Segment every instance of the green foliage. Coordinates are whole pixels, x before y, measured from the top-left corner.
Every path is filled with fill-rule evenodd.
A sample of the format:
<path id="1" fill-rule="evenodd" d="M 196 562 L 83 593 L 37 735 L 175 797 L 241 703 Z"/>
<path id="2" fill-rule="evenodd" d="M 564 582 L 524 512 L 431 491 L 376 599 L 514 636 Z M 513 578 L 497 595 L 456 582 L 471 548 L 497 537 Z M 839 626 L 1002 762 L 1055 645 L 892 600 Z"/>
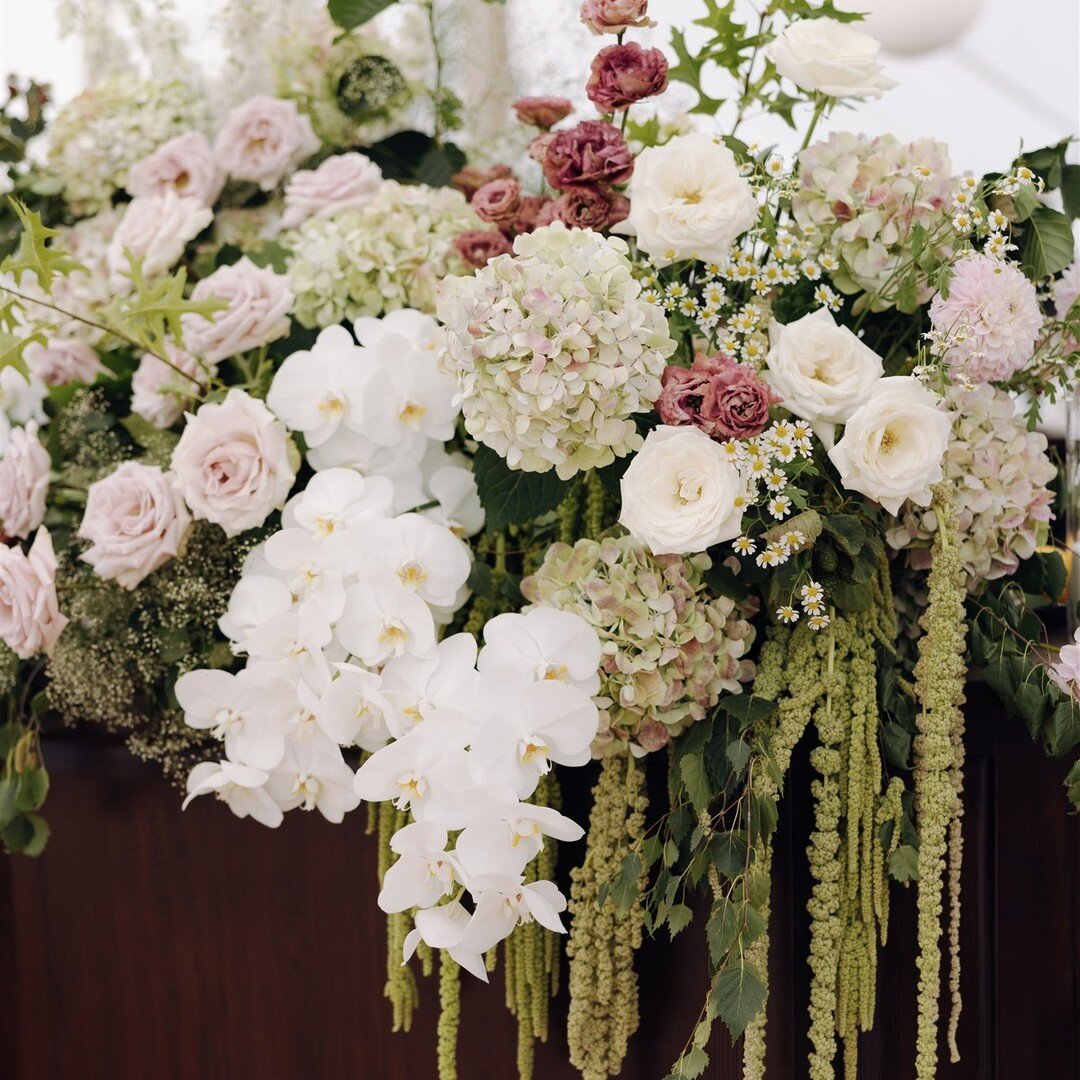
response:
<path id="1" fill-rule="evenodd" d="M 11 275 L 16 285 L 20 285 L 25 274 L 32 273 L 39 287 L 48 292 L 56 275 L 63 275 L 83 267 L 65 249 L 52 246 L 49 242 L 59 234 L 59 230 L 45 226 L 38 212 L 30 210 L 19 200 L 9 196 L 7 201 L 19 220 L 22 230 L 16 250 L 0 263 L 0 272 Z"/>
<path id="2" fill-rule="evenodd" d="M 1045 206 L 1038 206 L 1033 210 L 1025 226 L 1021 265 L 1025 273 L 1031 280 L 1040 280 L 1058 273 L 1066 268 L 1072 262 L 1074 247 L 1072 230 L 1069 218 L 1064 214 Z"/>
<path id="3" fill-rule="evenodd" d="M 430 135 L 417 131 L 411 130 L 397 133 L 367 148 L 365 152 L 380 168 L 386 178 L 402 181 L 419 181 L 435 187 L 449 185 L 454 174 L 464 167 L 466 160 L 464 153 L 453 143 L 439 142 Z"/>
<path id="4" fill-rule="evenodd" d="M 49 827 L 39 813 L 46 799 L 50 784 L 49 775 L 41 758 L 36 719 L 25 725 L 16 718 L 0 726 L 0 752 L 3 758 L 3 767 L 0 771 L 0 843 L 8 854 L 20 853 L 32 857 L 41 854 L 48 840 Z"/>
<path id="5" fill-rule="evenodd" d="M 480 445 L 474 458 L 473 465 L 480 499 L 487 516 L 488 529 L 499 529 L 512 524 L 520 524 L 534 520 L 556 509 L 566 495 L 569 487 L 568 483 L 559 480 L 553 470 L 547 473 L 531 473 L 510 469 L 503 458 L 488 447 Z"/>
<path id="6" fill-rule="evenodd" d="M 739 1037 L 764 1004 L 765 998 L 765 988 L 759 974 L 753 965 L 740 958 L 724 967 L 713 982 L 709 999 L 709 1008 L 716 1013 L 729 1029 L 733 1042 Z"/>
<path id="7" fill-rule="evenodd" d="M 397 0 L 328 0 L 328 11 L 335 24 L 346 30 L 350 30 L 360 26 L 369 21 L 381 12 L 392 5 Z"/>

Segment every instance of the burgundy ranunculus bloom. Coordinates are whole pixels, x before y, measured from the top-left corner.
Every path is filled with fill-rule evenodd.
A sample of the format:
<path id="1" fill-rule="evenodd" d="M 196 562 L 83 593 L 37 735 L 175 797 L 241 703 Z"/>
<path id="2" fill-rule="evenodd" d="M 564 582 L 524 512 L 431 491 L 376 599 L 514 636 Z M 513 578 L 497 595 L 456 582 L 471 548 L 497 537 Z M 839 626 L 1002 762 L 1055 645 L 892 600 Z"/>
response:
<path id="1" fill-rule="evenodd" d="M 452 177 L 451 181 L 452 185 L 464 194 L 467 199 L 471 200 L 474 194 L 487 183 L 497 179 L 514 177 L 513 171 L 508 165 L 500 164 L 485 168 L 474 166 L 466 166 Z"/>
<path id="2" fill-rule="evenodd" d="M 553 188 L 562 189 L 578 185 L 615 185 L 625 183 L 633 173 L 634 157 L 621 132 L 607 121 L 582 121 L 573 128 L 538 137 L 544 140 L 540 161 L 547 181 Z M 530 151 L 534 156 L 537 139 Z"/>
<path id="3" fill-rule="evenodd" d="M 517 180 L 511 177 L 506 177 L 490 181 L 474 193 L 471 202 L 473 209 L 481 220 L 501 226 L 511 224 L 517 215 L 522 195 L 520 185 Z"/>
<path id="4" fill-rule="evenodd" d="M 565 98 L 550 96 L 522 97 L 512 104 L 519 121 L 546 131 L 574 111 L 572 102 Z"/>
<path id="5" fill-rule="evenodd" d="M 644 27 L 656 25 L 646 16 L 648 0 L 584 0 L 581 9 L 581 20 L 595 34 L 609 33 L 618 34 L 631 27 Z"/>
<path id="6" fill-rule="evenodd" d="M 629 200 L 624 196 L 610 190 L 593 186 L 582 186 L 566 189 L 557 201 L 557 218 L 569 227 L 584 228 L 602 231 L 625 219 L 629 212 Z"/>
<path id="7" fill-rule="evenodd" d="M 712 356 L 698 355 L 690 369 L 673 366 L 667 367 L 662 377 L 662 392 L 655 406 L 663 422 L 672 425 L 694 425 L 713 438 L 751 438 L 760 434 L 769 423 L 769 407 L 780 400 L 761 379 L 753 366 L 739 363 L 724 354 L 719 353 Z"/>
<path id="8" fill-rule="evenodd" d="M 473 230 L 459 234 L 454 241 L 455 247 L 464 260 L 473 268 L 478 269 L 486 266 L 489 261 L 497 256 L 510 253 L 512 249 L 510 242 L 503 233 L 497 230 Z"/>
<path id="9" fill-rule="evenodd" d="M 593 60 L 586 90 L 589 97 L 601 113 L 612 113 L 624 110 L 642 99 L 660 94 L 667 89 L 668 61 L 662 52 L 655 48 L 644 49 L 634 42 L 609 46 L 601 50 Z"/>
<path id="10" fill-rule="evenodd" d="M 527 195 L 522 197 L 517 213 L 512 226 L 512 231 L 516 234 L 533 232 L 536 228 L 549 224 L 555 219 L 556 211 L 556 200 L 544 195 Z"/>

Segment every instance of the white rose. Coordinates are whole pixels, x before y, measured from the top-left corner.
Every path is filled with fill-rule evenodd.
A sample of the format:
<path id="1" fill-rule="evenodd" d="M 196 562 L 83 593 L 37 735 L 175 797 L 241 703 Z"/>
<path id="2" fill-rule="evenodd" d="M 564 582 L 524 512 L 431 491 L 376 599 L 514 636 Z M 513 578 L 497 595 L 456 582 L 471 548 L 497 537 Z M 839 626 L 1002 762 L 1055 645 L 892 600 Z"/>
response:
<path id="1" fill-rule="evenodd" d="M 942 480 L 944 457 L 950 441 L 952 419 L 940 407 L 939 399 L 913 376 L 899 376 L 879 379 L 869 400 L 852 415 L 839 442 L 828 452 L 847 489 L 859 492 L 879 503 L 891 514 L 897 514 L 905 501 L 909 500 L 920 506 L 928 506 L 932 499 L 931 487 Z"/>
<path id="2" fill-rule="evenodd" d="M 194 199 L 203 206 L 212 206 L 220 194 L 225 182 L 225 176 L 219 165 L 208 139 L 200 132 L 192 131 L 171 139 L 129 169 L 125 187 L 132 197 L 146 197 L 161 194 L 170 189 L 180 196 Z"/>
<path id="3" fill-rule="evenodd" d="M 48 422 L 43 403 L 48 394 L 47 388 L 41 379 L 32 374 L 28 377 L 11 364 L 0 369 L 0 411 L 7 420 L 14 424 L 25 424 L 34 419 L 40 426 Z"/>
<path id="4" fill-rule="evenodd" d="M 178 493 L 159 467 L 128 461 L 120 465 L 112 474 L 90 485 L 84 514 L 78 533 L 79 538 L 91 541 L 91 545 L 81 556 L 101 578 L 114 580 L 125 589 L 133 589 L 149 574 L 180 553 L 192 520 Z"/>
<path id="5" fill-rule="evenodd" d="M 290 178 L 285 191 L 285 211 L 281 223 L 287 228 L 296 228 L 308 219 L 328 217 L 346 210 L 359 210 L 366 206 L 374 197 L 383 183 L 382 171 L 374 162 L 362 154 L 354 152 L 329 157 L 316 170 L 300 170 Z"/>
<path id="6" fill-rule="evenodd" d="M 741 534 L 745 488 L 738 469 L 717 443 L 695 427 L 660 426 L 651 431 L 621 480 L 622 510 L 620 521 L 634 537 L 655 555 L 697 553 Z"/>
<path id="7" fill-rule="evenodd" d="M 755 222 L 758 208 L 751 187 L 740 173 L 732 151 L 708 135 L 697 133 L 673 137 L 666 145 L 646 148 L 638 155 L 627 193 L 630 198 L 630 212 L 620 231 L 636 234 L 638 246 L 662 263 L 690 258 L 719 262 L 727 257 L 731 243 Z"/>
<path id="8" fill-rule="evenodd" d="M 31 419 L 24 428 L 12 428 L 0 447 L 0 534 L 26 539 L 44 520 L 51 462 L 49 455 L 38 438 L 38 425 Z"/>
<path id="9" fill-rule="evenodd" d="M 129 257 L 141 261 L 141 271 L 147 278 L 169 271 L 181 259 L 186 244 L 206 228 L 213 218 L 213 212 L 195 199 L 178 196 L 174 191 L 168 190 L 160 194 L 135 198 L 129 203 L 108 247 L 106 258 L 111 280 L 116 284 L 123 284 L 130 275 Z"/>
<path id="10" fill-rule="evenodd" d="M 784 326 L 772 320 L 770 326 L 770 350 L 766 359 L 765 379 L 781 397 L 784 408 L 811 423 L 827 446 L 832 446 L 834 425 L 845 422 L 868 398 L 883 374 L 883 363 L 880 357 L 847 328 L 837 324 L 830 312 L 822 308 Z"/>
<path id="11" fill-rule="evenodd" d="M 294 480 L 299 458 L 283 424 L 262 403 L 235 387 L 221 403 L 205 403 L 189 420 L 170 460 L 177 487 L 194 516 L 221 525 L 229 537 L 262 524 L 270 513 L 284 504 Z"/>
<path id="12" fill-rule="evenodd" d="M 776 66 L 778 73 L 806 91 L 819 92 L 832 97 L 877 98 L 897 83 L 884 75 L 877 60 L 881 45 L 876 39 L 851 25 L 828 17 L 794 21 L 766 47 L 766 52 Z"/>
<path id="13" fill-rule="evenodd" d="M 231 111 L 214 144 L 214 150 L 222 167 L 234 178 L 257 183 L 264 190 L 271 190 L 298 165 L 318 151 L 320 143 L 314 133 L 309 118 L 300 113 L 293 101 L 256 95 Z"/>

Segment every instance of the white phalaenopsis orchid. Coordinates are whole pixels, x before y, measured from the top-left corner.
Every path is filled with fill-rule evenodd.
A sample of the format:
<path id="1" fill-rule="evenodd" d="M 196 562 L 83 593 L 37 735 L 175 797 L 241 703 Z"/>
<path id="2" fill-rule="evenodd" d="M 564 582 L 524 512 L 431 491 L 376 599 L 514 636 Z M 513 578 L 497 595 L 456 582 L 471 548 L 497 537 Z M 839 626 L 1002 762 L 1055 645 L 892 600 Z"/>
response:
<path id="1" fill-rule="evenodd" d="M 391 738 L 386 718 L 392 713 L 392 708 L 384 694 L 380 675 L 355 665 L 342 663 L 337 665 L 337 677 L 324 691 L 319 701 L 316 714 L 319 725 L 328 736 L 341 746 L 356 745 L 369 752 L 380 749 Z"/>
<path id="2" fill-rule="evenodd" d="M 236 584 L 230 597 L 226 611 L 219 619 L 218 624 L 220 631 L 233 642 L 233 652 L 246 653 L 248 637 L 255 629 L 274 617 L 289 611 L 294 605 L 292 595 L 287 585 L 278 576 L 245 573 Z"/>
<path id="3" fill-rule="evenodd" d="M 394 503 L 394 484 L 382 476 L 365 477 L 351 468 L 329 468 L 313 476 L 304 491 L 289 501 L 283 511 L 282 522 L 284 528 L 297 527 L 305 530 L 320 541 L 331 541 L 346 535 L 354 542 L 359 531 L 372 521 L 389 517 Z"/>
<path id="4" fill-rule="evenodd" d="M 468 578 L 471 566 L 470 550 L 447 528 L 417 514 L 404 514 L 392 520 L 372 522 L 365 531 L 363 543 L 365 556 L 380 561 L 393 569 L 401 583 L 432 606 L 449 606 Z"/>
<path id="5" fill-rule="evenodd" d="M 273 617 L 253 630 L 247 637 L 245 644 L 250 661 L 249 669 L 255 666 L 254 662 L 262 662 L 257 666 L 274 670 L 294 680 L 302 680 L 318 692 L 329 683 L 331 675 L 328 658 L 324 650 L 331 642 L 333 636 L 326 614 L 317 604 L 309 603 Z"/>
<path id="6" fill-rule="evenodd" d="M 472 536 L 482 530 L 485 522 L 485 513 L 481 504 L 475 478 L 470 469 L 451 464 L 446 464 L 433 471 L 427 481 L 427 488 L 432 498 L 439 505 L 420 511 L 429 519 L 450 529 L 456 536 L 464 537 Z"/>
<path id="7" fill-rule="evenodd" d="M 345 577 L 357 555 L 344 533 L 323 541 L 301 528 L 286 528 L 272 535 L 266 542 L 265 555 L 267 562 L 284 576 L 293 604 L 316 603 L 331 624 L 339 618 L 345 606 Z"/>
<path id="8" fill-rule="evenodd" d="M 448 831 L 436 823 L 423 821 L 412 823 L 399 830 L 391 840 L 391 849 L 401 857 L 386 872 L 378 899 L 379 907 L 388 913 L 432 906 L 454 891 L 458 878 L 452 858 L 446 851 Z"/>
<path id="9" fill-rule="evenodd" d="M 198 796 L 211 793 L 226 803 L 238 818 L 251 817 L 267 827 L 276 828 L 283 821 L 283 812 L 266 789 L 268 773 L 251 767 L 225 760 L 218 762 L 201 762 L 192 769 L 187 780 L 187 794 L 182 805 L 183 810 Z"/>
<path id="10" fill-rule="evenodd" d="M 480 677 L 475 668 L 477 653 L 476 641 L 470 634 L 456 634 L 440 642 L 434 655 L 426 657 L 405 656 L 389 661 L 382 670 L 381 693 L 390 706 L 387 722 L 395 738 L 400 737 L 438 708 L 453 709 L 474 701 L 479 687 Z"/>
<path id="11" fill-rule="evenodd" d="M 281 765 L 271 773 L 267 786 L 270 793 L 282 810 L 297 808 L 308 810 L 317 809 L 330 822 L 341 823 L 345 813 L 356 808 L 359 800 L 353 788 L 353 775 L 337 747 L 324 747 L 312 741 L 293 740 Z"/>
<path id="12" fill-rule="evenodd" d="M 345 608 L 335 627 L 338 639 L 346 649 L 368 666 L 376 666 L 391 658 L 405 655 L 422 656 L 431 655 L 435 647 L 435 628 L 430 608 L 415 592 L 404 586 L 393 571 L 384 565 L 366 567 L 357 582 L 346 590 Z"/>

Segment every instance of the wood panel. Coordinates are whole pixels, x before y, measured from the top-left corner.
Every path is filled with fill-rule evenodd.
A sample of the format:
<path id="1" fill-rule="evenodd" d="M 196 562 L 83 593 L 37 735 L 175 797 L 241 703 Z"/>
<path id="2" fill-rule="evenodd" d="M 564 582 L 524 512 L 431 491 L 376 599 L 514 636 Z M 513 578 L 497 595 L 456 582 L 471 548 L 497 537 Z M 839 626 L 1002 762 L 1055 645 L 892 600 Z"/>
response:
<path id="1" fill-rule="evenodd" d="M 433 1080 L 435 1005 L 428 985 L 411 1035 L 391 1034 L 382 989 L 385 967 L 383 920 L 375 905 L 373 838 L 364 835 L 362 814 L 335 828 L 314 815 L 290 814 L 277 832 L 236 820 L 213 800 L 199 800 L 181 816 L 178 793 L 116 748 L 65 743 L 46 746 L 55 781 L 47 808 L 54 836 L 42 860 L 0 860 L 0 937 L 5 990 L 0 1002 L 0 1074 L 13 1080 L 218 1080 L 291 1080 L 296 1077 Z M 1065 815 L 1062 764 L 1047 762 L 1018 726 L 978 698 L 971 712 L 965 819 L 962 1064 L 941 1066 L 943 1080 L 1080 1080 L 1080 822 Z M 810 818 L 806 795 L 809 765 L 798 755 L 777 839 L 769 1036 L 769 1076 L 782 1080 L 805 1076 L 808 977 L 805 903 L 810 884 L 804 854 Z M 647 942 L 641 953 L 642 1025 L 623 1074 L 628 1080 L 660 1080 L 693 1025 L 706 983 L 700 920 L 674 942 Z M 860 1039 L 860 1074 L 867 1080 L 910 1080 L 915 1027 L 914 890 L 895 889 L 889 942 L 881 957 L 876 1030 Z M 516 1032 L 497 975 L 491 987 L 465 979 L 460 1076 L 513 1080 Z M 537 1056 L 537 1080 L 572 1080 L 563 1038 L 565 996 L 554 1004 L 553 1040 Z M 739 1077 L 739 1053 L 721 1031 L 713 1041 L 712 1080 Z M 579 812 L 587 802 L 587 775 L 567 790 L 568 812 Z"/>

